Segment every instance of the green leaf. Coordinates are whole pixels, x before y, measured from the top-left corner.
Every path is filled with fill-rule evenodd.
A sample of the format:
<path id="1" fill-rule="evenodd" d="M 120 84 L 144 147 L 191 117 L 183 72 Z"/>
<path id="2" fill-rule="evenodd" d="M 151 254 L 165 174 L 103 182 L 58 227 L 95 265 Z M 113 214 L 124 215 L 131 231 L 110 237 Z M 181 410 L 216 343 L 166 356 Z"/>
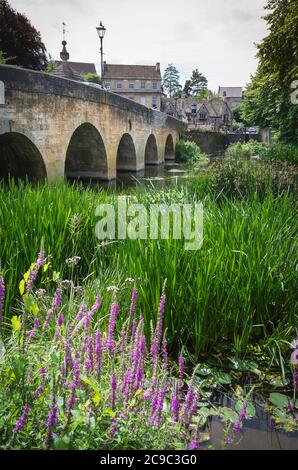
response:
<path id="1" fill-rule="evenodd" d="M 228 373 L 220 372 L 216 372 L 212 374 L 214 375 L 213 376 L 217 382 L 224 385 L 227 384 L 231 384 L 232 380 L 231 377 Z"/>
<path id="2" fill-rule="evenodd" d="M 23 295 L 25 291 L 25 281 L 26 280 L 22 279 L 19 284 L 19 291 L 21 295 Z"/>
<path id="3" fill-rule="evenodd" d="M 238 420 L 238 413 L 230 408 L 226 407 L 219 407 L 218 410 L 220 417 L 225 421 L 229 421 L 233 423 L 236 423 Z"/>
<path id="4" fill-rule="evenodd" d="M 19 331 L 21 327 L 21 316 L 13 316 L 11 319 L 12 329 L 14 333 L 15 333 Z"/>
<path id="5" fill-rule="evenodd" d="M 211 369 L 204 365 L 198 365 L 195 370 L 197 374 L 203 376 L 207 376 L 211 375 L 212 371 Z"/>
<path id="6" fill-rule="evenodd" d="M 269 401 L 280 409 L 287 408 L 287 407 L 289 403 L 289 399 L 286 395 L 278 393 L 271 393 L 269 397 Z"/>
<path id="7" fill-rule="evenodd" d="M 53 446 L 55 450 L 65 450 L 69 449 L 70 439 L 68 436 L 63 436 L 65 437 L 57 437 L 54 441 Z"/>
<path id="8" fill-rule="evenodd" d="M 232 369 L 242 371 L 249 371 L 257 374 L 258 375 L 262 374 L 261 373 L 258 368 L 258 364 L 252 361 L 246 360 L 230 359 L 230 361 L 232 364 Z"/>

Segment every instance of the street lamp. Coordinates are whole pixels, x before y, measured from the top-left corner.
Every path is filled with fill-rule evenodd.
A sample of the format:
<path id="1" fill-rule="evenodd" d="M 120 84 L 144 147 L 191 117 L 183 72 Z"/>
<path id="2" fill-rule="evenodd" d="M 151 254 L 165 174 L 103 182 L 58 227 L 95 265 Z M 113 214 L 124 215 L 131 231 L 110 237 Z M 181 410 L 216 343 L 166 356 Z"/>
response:
<path id="1" fill-rule="evenodd" d="M 103 81 L 103 76 L 104 72 L 103 67 L 103 39 L 105 35 L 106 29 L 102 23 L 103 22 L 100 22 L 100 26 L 96 28 L 98 35 L 100 39 L 101 49 L 100 47 L 101 59 L 101 78 Z"/>

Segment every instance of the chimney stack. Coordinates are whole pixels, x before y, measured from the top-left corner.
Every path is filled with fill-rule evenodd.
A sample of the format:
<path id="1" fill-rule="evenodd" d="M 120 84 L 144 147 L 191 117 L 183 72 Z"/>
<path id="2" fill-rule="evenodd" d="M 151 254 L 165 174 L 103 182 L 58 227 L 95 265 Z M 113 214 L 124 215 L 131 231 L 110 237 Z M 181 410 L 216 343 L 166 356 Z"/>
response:
<path id="1" fill-rule="evenodd" d="M 160 72 L 160 64 L 158 61 L 156 64 L 156 71 L 159 72 Z"/>

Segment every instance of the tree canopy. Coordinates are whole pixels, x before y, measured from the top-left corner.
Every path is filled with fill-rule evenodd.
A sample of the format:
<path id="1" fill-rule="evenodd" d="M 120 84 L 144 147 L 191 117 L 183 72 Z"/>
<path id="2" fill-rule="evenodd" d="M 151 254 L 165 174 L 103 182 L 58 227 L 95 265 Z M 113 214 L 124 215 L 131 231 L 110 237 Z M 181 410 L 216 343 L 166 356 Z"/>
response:
<path id="1" fill-rule="evenodd" d="M 279 129 L 282 140 L 298 143 L 298 105 L 292 102 L 291 97 L 293 90 L 293 82 L 298 79 L 298 0 L 268 0 L 266 7 L 268 13 L 265 18 L 268 26 L 269 33 L 258 46 L 258 54 L 259 64 L 256 74 L 252 77 L 251 82 L 246 88 L 244 101 L 242 107 L 242 120 L 251 125 L 258 125 L 264 127 L 270 126 Z"/>
<path id="2" fill-rule="evenodd" d="M 169 96 L 171 97 L 177 93 L 181 88 L 181 85 L 179 81 L 180 78 L 179 73 L 177 69 L 173 64 L 169 64 L 165 70 L 163 76 L 163 85 L 164 89 L 168 92 Z"/>
<path id="3" fill-rule="evenodd" d="M 16 65 L 35 70 L 42 70 L 46 68 L 47 64 L 46 48 L 42 41 L 40 33 L 35 29 L 25 15 L 19 13 L 13 9 L 12 9 L 7 0 L 0 0 L 0 49 L 7 59 L 8 64 Z"/>
<path id="4" fill-rule="evenodd" d="M 207 94 L 208 97 L 208 88 L 207 90 L 208 85 L 208 81 L 204 75 L 196 69 L 192 71 L 192 74 L 190 80 L 191 95 L 199 98 L 205 98 Z"/>

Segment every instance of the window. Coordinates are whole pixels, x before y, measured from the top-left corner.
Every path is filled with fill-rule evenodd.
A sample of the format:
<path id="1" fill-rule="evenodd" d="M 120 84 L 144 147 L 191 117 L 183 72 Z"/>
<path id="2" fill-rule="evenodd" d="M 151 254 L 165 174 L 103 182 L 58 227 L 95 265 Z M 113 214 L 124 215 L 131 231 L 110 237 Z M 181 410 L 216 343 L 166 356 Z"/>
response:
<path id="1" fill-rule="evenodd" d="M 158 101 L 156 96 L 153 96 L 152 99 L 152 108 L 157 109 Z"/>
<path id="2" fill-rule="evenodd" d="M 141 89 L 145 89 L 146 87 L 146 82 L 147 81 L 143 80 L 141 82 Z"/>
<path id="3" fill-rule="evenodd" d="M 112 87 L 111 86 L 110 82 L 105 82 L 104 86 L 106 90 L 108 90 Z"/>
<path id="4" fill-rule="evenodd" d="M 206 114 L 202 113 L 200 113 L 199 118 L 201 120 L 206 120 Z"/>
<path id="5" fill-rule="evenodd" d="M 158 82 L 154 81 L 152 83 L 152 89 L 155 89 L 155 91 L 158 87 L 157 83 Z"/>
<path id="6" fill-rule="evenodd" d="M 227 96 L 227 92 L 225 90 L 223 93 L 224 98 L 225 97 Z"/>
<path id="7" fill-rule="evenodd" d="M 134 89 L 134 82 L 130 82 L 129 85 L 129 89 Z"/>
<path id="8" fill-rule="evenodd" d="M 141 104 L 146 106 L 146 97 L 142 96 L 141 97 L 140 102 Z"/>
<path id="9" fill-rule="evenodd" d="M 120 81 L 118 82 L 117 83 L 117 89 L 122 89 L 122 82 Z"/>

